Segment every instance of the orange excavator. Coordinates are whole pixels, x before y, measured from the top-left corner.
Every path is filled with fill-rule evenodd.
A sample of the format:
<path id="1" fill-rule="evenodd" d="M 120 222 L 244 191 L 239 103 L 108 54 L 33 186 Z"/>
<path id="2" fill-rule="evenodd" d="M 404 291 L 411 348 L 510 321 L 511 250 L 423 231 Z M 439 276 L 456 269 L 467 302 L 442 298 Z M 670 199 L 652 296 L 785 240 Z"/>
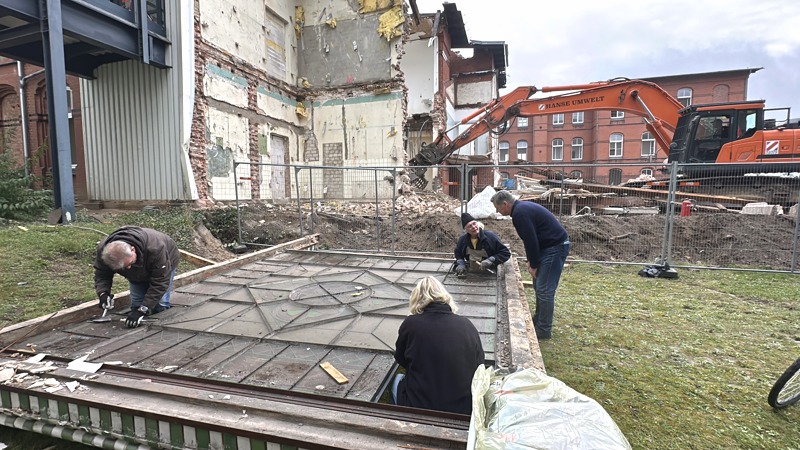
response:
<path id="1" fill-rule="evenodd" d="M 608 81 L 588 84 L 539 88 L 533 87 L 520 87 L 480 109 L 449 130 L 440 134 L 432 144 L 424 145 L 421 150 L 410 162 L 413 172 L 419 178 L 424 176 L 426 166 L 439 164 L 458 149 L 486 133 L 502 134 L 515 117 L 524 117 L 595 110 L 609 110 L 622 111 L 640 116 L 660 148 L 666 152 L 668 161 L 686 165 L 681 167 L 683 177 L 721 180 L 745 172 L 800 172 L 800 125 L 790 123 L 788 108 L 766 110 L 764 100 L 692 105 L 686 107 L 657 85 L 648 81 L 619 78 Z M 470 127 L 453 139 L 448 138 L 448 131 L 477 119 Z M 765 118 L 765 111 L 786 111 L 786 120 L 779 121 Z M 541 98 L 529 98 L 539 92 L 567 92 L 562 94 Z"/>

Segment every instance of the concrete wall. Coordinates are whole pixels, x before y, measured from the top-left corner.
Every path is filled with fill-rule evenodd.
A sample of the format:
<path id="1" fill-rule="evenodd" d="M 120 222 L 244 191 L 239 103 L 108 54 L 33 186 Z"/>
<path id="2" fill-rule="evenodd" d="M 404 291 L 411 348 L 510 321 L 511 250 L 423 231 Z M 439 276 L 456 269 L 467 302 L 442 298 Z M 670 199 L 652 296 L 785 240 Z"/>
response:
<path id="1" fill-rule="evenodd" d="M 295 10 L 293 2 L 283 1 L 243 0 L 203 0 L 199 2 L 200 31 L 202 39 L 226 53 L 234 55 L 242 61 L 281 81 L 294 84 L 297 76 L 297 63 L 293 27 Z"/>
<path id="2" fill-rule="evenodd" d="M 354 11 L 337 19 L 335 29 L 324 23 L 303 27 L 300 45 L 302 50 L 299 54 L 299 72 L 312 86 L 324 88 L 385 81 L 391 78 L 391 65 L 393 61 L 392 43 L 379 36 L 377 32 L 379 25 L 379 14 L 375 13 L 366 15 L 359 14 Z M 317 17 L 313 10 L 306 13 L 306 17 Z"/>
<path id="3" fill-rule="evenodd" d="M 408 42 L 404 46 L 405 53 L 401 62 L 401 69 L 404 74 L 408 91 L 408 115 L 419 114 L 431 114 L 434 94 L 438 89 L 438 80 L 435 69 L 436 63 L 436 46 L 428 47 L 428 39 L 421 39 Z"/>
<path id="4" fill-rule="evenodd" d="M 395 166 L 402 163 L 403 149 L 404 98 L 401 83 L 393 80 L 399 55 L 399 38 L 387 39 L 378 34 L 380 18 L 388 9 L 359 12 L 355 1 L 305 2 L 296 3 L 268 1 L 266 6 L 255 0 L 203 0 L 198 9 L 200 42 L 196 69 L 201 93 L 196 100 L 192 133 L 196 156 L 203 157 L 197 167 L 200 183 L 208 186 L 208 199 L 223 200 L 256 198 L 280 201 L 297 196 L 298 188 L 294 173 L 279 165 L 302 164 L 340 166 Z M 300 195 L 318 198 L 348 198 L 375 193 L 374 173 L 368 179 L 325 169 L 303 169 L 298 175 Z M 273 72 L 280 66 L 275 59 L 276 40 L 270 37 L 270 27 L 275 28 L 277 18 L 286 23 L 285 52 L 286 78 L 274 79 Z M 240 165 L 234 177 L 233 161 L 252 163 Z M 381 186 L 382 195 L 391 195 L 392 189 Z M 295 23 L 302 32 L 297 36 L 294 27 Z"/>
<path id="5" fill-rule="evenodd" d="M 474 105 L 485 104 L 492 100 L 496 91 L 495 86 L 492 80 L 485 80 L 487 81 L 467 82 L 456 84 L 456 97 L 458 105 Z"/>

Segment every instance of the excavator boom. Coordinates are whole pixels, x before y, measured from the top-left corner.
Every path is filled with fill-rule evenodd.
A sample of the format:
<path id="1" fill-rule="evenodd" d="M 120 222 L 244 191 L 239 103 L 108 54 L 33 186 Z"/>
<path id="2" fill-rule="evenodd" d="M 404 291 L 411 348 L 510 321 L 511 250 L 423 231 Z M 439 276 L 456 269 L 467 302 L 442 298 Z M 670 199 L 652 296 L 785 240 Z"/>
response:
<path id="1" fill-rule="evenodd" d="M 644 118 L 646 126 L 662 149 L 668 150 L 672 134 L 675 129 L 683 105 L 654 83 L 638 80 L 617 79 L 609 81 L 589 84 L 546 87 L 540 89 L 535 87 L 521 87 L 487 105 L 461 121 L 457 126 L 468 123 L 477 117 L 476 121 L 466 130 L 451 141 L 444 132 L 431 145 L 424 145 L 422 149 L 409 163 L 413 166 L 434 165 L 440 163 L 458 149 L 493 130 L 503 130 L 511 120 L 517 117 L 531 117 L 541 115 L 576 112 L 592 110 L 617 110 L 639 115 Z M 566 92 L 561 94 L 543 98 L 529 98 L 539 92 Z"/>

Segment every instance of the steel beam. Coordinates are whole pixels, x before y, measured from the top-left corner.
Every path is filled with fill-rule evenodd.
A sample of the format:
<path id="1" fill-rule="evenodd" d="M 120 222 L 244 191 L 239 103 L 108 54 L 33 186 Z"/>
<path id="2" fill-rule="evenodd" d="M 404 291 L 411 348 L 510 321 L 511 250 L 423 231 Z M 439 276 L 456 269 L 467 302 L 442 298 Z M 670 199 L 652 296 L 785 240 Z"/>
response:
<path id="1" fill-rule="evenodd" d="M 0 15 L 9 14 L 19 19 L 30 22 L 39 20 L 40 14 L 38 2 L 27 0 L 2 0 L 0 3 Z"/>
<path id="2" fill-rule="evenodd" d="M 0 49 L 12 48 L 17 46 L 39 41 L 41 38 L 41 34 L 40 25 L 33 23 L 26 25 L 0 31 Z"/>
<path id="3" fill-rule="evenodd" d="M 60 213 L 59 223 L 66 224 L 75 220 L 75 209 L 70 138 L 66 90 L 66 75 L 64 53 L 64 43 L 62 21 L 61 0 L 40 0 L 40 8 L 44 13 L 40 22 L 43 39 L 43 47 L 49 115 L 50 145 L 53 163 L 52 171 L 54 187 L 54 206 Z"/>

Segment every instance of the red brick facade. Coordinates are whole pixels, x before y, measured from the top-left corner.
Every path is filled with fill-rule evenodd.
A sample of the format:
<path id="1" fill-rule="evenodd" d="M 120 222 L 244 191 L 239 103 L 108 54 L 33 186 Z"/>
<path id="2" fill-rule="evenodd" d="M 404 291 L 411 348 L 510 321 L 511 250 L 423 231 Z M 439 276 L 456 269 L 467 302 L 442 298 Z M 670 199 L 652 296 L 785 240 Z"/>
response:
<path id="1" fill-rule="evenodd" d="M 26 137 L 28 145 L 28 159 L 32 162 L 31 167 L 34 175 L 44 177 L 50 175 L 52 168 L 52 159 L 49 149 L 49 127 L 45 77 L 41 67 L 23 63 L 22 67 L 25 80 L 25 99 L 28 128 Z M 0 153 L 10 152 L 14 154 L 17 161 L 22 163 L 24 159 L 23 133 L 21 124 L 20 81 L 17 62 L 0 56 L 0 138 Z M 74 185 L 75 195 L 78 200 L 86 200 L 87 194 L 84 155 L 79 81 L 78 77 L 67 75 L 67 84 L 71 91 L 71 111 L 70 128 L 73 163 L 76 167 L 74 174 Z"/>
<path id="2" fill-rule="evenodd" d="M 573 114 L 565 114 L 561 124 L 555 124 L 553 115 L 530 117 L 526 129 L 519 128 L 519 121 L 513 125 L 510 131 L 499 138 L 500 162 L 508 168 L 501 168 L 501 177 L 514 178 L 517 174 L 528 175 L 529 171 L 513 165 L 528 163 L 565 164 L 559 170 L 569 175 L 600 183 L 618 184 L 644 173 L 658 175 L 657 169 L 667 157 L 666 149 L 659 149 L 654 142 L 642 138 L 646 130 L 640 117 L 628 113 L 621 118 L 612 118 L 609 111 L 584 111 L 582 124 L 573 121 Z M 744 101 L 747 96 L 747 82 L 750 74 L 756 70 L 746 69 L 731 71 L 677 75 L 649 78 L 645 79 L 654 82 L 680 101 L 679 90 L 691 89 L 691 104 Z M 570 163 L 581 164 L 598 164 L 631 163 L 635 166 L 603 167 L 570 167 Z M 611 156 L 611 136 L 622 137 L 622 153 Z M 517 152 L 519 143 L 527 143 L 527 152 L 522 159 Z M 656 147 L 656 155 L 649 156 L 647 151 L 651 145 Z M 561 159 L 554 158 L 558 152 L 560 142 Z M 503 150 L 503 146 L 508 146 L 507 156 Z M 573 141 L 583 146 L 576 145 L 573 153 Z"/>

